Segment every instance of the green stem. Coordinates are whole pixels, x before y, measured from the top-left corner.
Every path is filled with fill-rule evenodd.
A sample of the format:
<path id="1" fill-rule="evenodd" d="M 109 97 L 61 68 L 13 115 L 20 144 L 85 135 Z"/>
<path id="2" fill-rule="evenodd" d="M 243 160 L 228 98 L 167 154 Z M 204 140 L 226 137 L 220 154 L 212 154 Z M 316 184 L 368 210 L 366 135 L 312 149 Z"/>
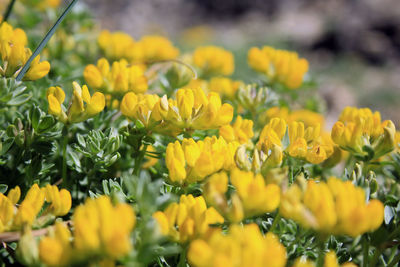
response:
<path id="1" fill-rule="evenodd" d="M 17 0 L 11 0 L 8 5 L 3 17 L 3 21 L 1 22 L 6 22 L 8 19 L 10 15 L 14 5 L 16 1 Z"/>
<path id="2" fill-rule="evenodd" d="M 318 247 L 318 257 L 316 263 L 316 267 L 323 267 L 324 263 L 324 255 L 323 242 L 320 242 L 319 246 Z"/>
<path id="3" fill-rule="evenodd" d="M 363 256 L 362 267 L 368 267 L 369 250 L 369 248 L 368 235 L 364 235 L 362 243 L 363 252 Z"/>
<path id="4" fill-rule="evenodd" d="M 67 188 L 68 187 L 67 176 L 67 153 L 68 137 L 68 133 L 67 126 L 64 126 L 62 133 L 63 133 L 62 152 L 62 184 L 63 188 Z"/>
<path id="5" fill-rule="evenodd" d="M 387 266 L 388 267 L 392 267 L 399 263 L 400 261 L 400 253 L 398 254 L 391 260 Z"/>
<path id="6" fill-rule="evenodd" d="M 273 223 L 269 231 L 272 232 L 274 231 L 279 222 L 281 218 L 279 211 L 278 212 L 275 217 L 273 221 Z"/>
<path id="7" fill-rule="evenodd" d="M 78 0 L 72 0 L 70 3 L 48 32 L 42 40 L 31 56 L 26 62 L 19 73 L 18 74 L 16 78 L 17 81 L 21 81 L 29 68 L 32 61 L 36 58 L 46 45 L 55 32 L 59 25 L 64 19 L 66 16 L 71 10 Z"/>
<path id="8" fill-rule="evenodd" d="M 147 146 L 149 145 L 144 145 L 142 150 L 140 152 L 138 156 L 135 160 L 135 164 L 134 168 L 133 173 L 135 176 L 139 176 L 140 172 L 140 168 L 146 152 L 147 150 Z"/>
<path id="9" fill-rule="evenodd" d="M 377 248 L 374 253 L 372 259 L 370 263 L 370 267 L 375 267 L 377 263 L 382 252 L 382 249 L 381 248 Z"/>

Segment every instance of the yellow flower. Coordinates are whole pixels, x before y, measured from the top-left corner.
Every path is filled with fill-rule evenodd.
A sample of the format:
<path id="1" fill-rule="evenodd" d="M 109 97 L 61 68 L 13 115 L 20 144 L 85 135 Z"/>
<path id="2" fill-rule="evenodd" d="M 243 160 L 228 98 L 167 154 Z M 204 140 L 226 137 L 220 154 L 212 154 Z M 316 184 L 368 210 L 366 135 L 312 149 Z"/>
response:
<path id="1" fill-rule="evenodd" d="M 233 107 L 228 104 L 222 104 L 219 95 L 215 93 L 210 93 L 207 97 L 200 88 L 196 89 L 179 89 L 176 94 L 176 99 L 167 99 L 166 95 L 161 98 L 157 95 L 144 95 L 131 93 L 127 93 L 122 99 L 120 107 L 122 114 L 133 120 L 140 120 L 145 127 L 154 132 L 166 134 L 175 136 L 184 131 L 215 129 L 223 125 L 229 124 L 233 116 Z"/>
<path id="2" fill-rule="evenodd" d="M 264 237 L 256 224 L 250 224 L 245 226 L 233 225 L 229 228 L 229 232 L 225 235 L 220 231 L 215 231 L 208 237 L 204 239 L 197 239 L 191 242 L 189 247 L 188 256 L 189 263 L 193 266 L 198 267 L 215 266 L 213 267 L 222 266 L 232 267 L 235 266 L 272 266 L 276 267 L 285 266 L 287 258 L 285 247 L 279 241 L 278 237 L 271 233 L 267 233 Z"/>
<path id="3" fill-rule="evenodd" d="M 137 93 L 142 93 L 146 91 L 148 87 L 148 81 L 144 74 L 144 68 L 140 65 L 129 65 L 126 60 L 114 61 L 110 69 L 110 64 L 104 57 L 98 60 L 96 67 L 93 63 L 85 67 L 83 75 L 88 85 L 95 90 L 110 94 L 117 94 L 115 95 L 123 94 L 129 91 Z"/>
<path id="4" fill-rule="evenodd" d="M 163 212 L 159 211 L 153 214 L 153 217 L 157 222 L 160 228 L 160 232 L 164 235 L 168 235 L 172 240 L 184 243 L 185 242 L 192 239 L 204 236 L 212 230 L 209 224 L 223 223 L 224 221 L 223 217 L 213 208 L 207 208 L 204 198 L 202 196 L 194 197 L 191 195 L 181 195 L 179 203 L 171 203 Z"/>
<path id="5" fill-rule="evenodd" d="M 278 146 L 287 151 L 290 156 L 298 158 L 305 159 L 309 162 L 314 164 L 318 164 L 324 161 L 332 155 L 334 151 L 334 146 L 329 137 L 320 132 L 320 124 L 315 124 L 314 126 L 310 126 L 305 129 L 303 122 L 291 121 L 288 126 L 289 144 L 287 148 L 284 148 L 282 143 L 283 137 L 286 132 L 286 123 L 284 119 L 280 118 L 273 118 L 261 131 L 259 140 L 256 147 L 267 155 L 270 155 L 271 150 L 274 146 Z"/>
<path id="6" fill-rule="evenodd" d="M 48 8 L 56 8 L 61 4 L 61 0 L 40 0 L 36 1 L 25 0 L 21 1 L 26 5 L 36 8 L 43 11 Z"/>
<path id="7" fill-rule="evenodd" d="M 222 169 L 229 170 L 235 166 L 234 159 L 234 155 L 235 151 L 238 146 L 236 142 L 227 143 L 224 139 L 213 136 L 214 137 L 207 137 L 203 140 L 196 142 L 192 139 L 183 139 L 182 143 L 178 142 L 168 144 L 166 154 L 166 164 L 169 171 L 169 178 L 172 182 L 181 184 L 188 183 L 192 183 L 203 180 L 207 176 L 217 172 Z"/>
<path id="8" fill-rule="evenodd" d="M 38 185 L 34 184 L 28 191 L 17 212 L 14 218 L 13 225 L 14 223 L 14 228 L 19 228 L 25 224 L 31 225 L 35 220 L 37 215 L 41 209 L 44 203 L 45 195 Z"/>
<path id="9" fill-rule="evenodd" d="M 202 46 L 204 47 L 199 47 L 194 51 L 193 56 L 193 61 L 194 65 L 200 68 L 202 72 L 203 76 L 216 75 L 231 75 L 234 70 L 234 58 L 232 53 L 222 48 L 215 46 Z"/>
<path id="10" fill-rule="evenodd" d="M 223 172 L 214 174 L 209 178 L 204 186 L 204 195 L 207 201 L 231 221 L 236 222 L 242 221 L 244 217 L 248 217 L 274 211 L 279 206 L 280 198 L 280 188 L 275 184 L 266 184 L 264 178 L 259 174 L 255 174 L 252 172 L 241 171 L 235 167 L 230 173 L 230 181 L 236 190 L 237 191 L 231 194 L 231 202 L 228 201 L 225 194 L 228 190 L 228 178 L 227 174 Z"/>
<path id="11" fill-rule="evenodd" d="M 167 60 L 176 58 L 179 54 L 179 50 L 175 47 L 174 47 L 172 42 L 166 38 L 162 36 L 154 35 L 148 35 L 143 37 L 135 44 L 134 49 L 129 51 L 131 59 L 135 62 L 147 63 L 151 63 L 154 61 Z"/>
<path id="12" fill-rule="evenodd" d="M 23 66 L 32 54 L 31 50 L 26 47 L 27 43 L 27 38 L 25 32 L 20 29 L 15 29 L 5 22 L 0 25 L 0 53 L 1 57 L 0 76 L 7 77 L 16 77 Z M 49 62 L 45 61 L 40 62 L 40 55 L 38 55 L 32 62 L 23 79 L 25 81 L 37 80 L 47 75 L 50 69 L 50 65 Z"/>
<path id="13" fill-rule="evenodd" d="M 229 99 L 233 99 L 237 91 L 242 84 L 242 82 L 240 81 L 235 81 L 231 79 L 223 77 L 215 77 L 210 80 L 208 85 L 208 89 L 213 92 L 217 92 L 221 94 L 221 96 L 225 96 L 229 98 Z"/>
<path id="14" fill-rule="evenodd" d="M 51 234 L 41 239 L 39 245 L 39 254 L 40 260 L 44 262 L 47 266 L 66 266 L 72 254 L 72 247 L 70 243 L 71 234 L 67 227 L 63 223 L 57 222 L 52 230 Z"/>
<path id="15" fill-rule="evenodd" d="M 325 255 L 324 260 L 324 267 L 356 267 L 358 266 L 350 262 L 347 262 L 341 265 L 338 262 L 335 252 L 331 251 L 330 251 Z M 293 266 L 294 267 L 314 267 L 316 266 L 314 262 L 310 261 L 303 257 L 299 257 L 301 258 L 297 258 Z"/>
<path id="16" fill-rule="evenodd" d="M 365 194 L 362 188 L 356 187 L 349 181 L 344 182 L 334 177 L 330 177 L 327 182 L 318 182 L 310 180 L 303 190 L 296 184 L 292 185 L 287 191 L 283 193 L 280 209 L 281 214 L 298 222 L 304 227 L 311 228 L 324 233 L 340 235 L 348 235 L 354 237 L 364 233 L 376 230 L 381 224 L 383 220 L 384 208 L 383 204 L 378 200 L 370 200 L 367 204 L 365 201 Z"/>
<path id="17" fill-rule="evenodd" d="M 297 53 L 289 51 L 281 50 L 266 46 L 261 49 L 255 47 L 251 48 L 248 53 L 248 64 L 255 70 L 267 76 L 271 82 L 278 82 L 290 89 L 296 89 L 301 86 L 306 72 L 308 71 L 308 64 L 307 59 L 299 58 Z"/>
<path id="18" fill-rule="evenodd" d="M 116 204 L 114 207 L 108 196 L 102 196 L 96 199 L 86 199 L 85 204 L 77 207 L 74 212 L 73 218 L 74 230 L 73 234 L 74 238 L 74 244 L 73 249 L 85 255 L 98 255 L 104 257 L 109 257 L 116 259 L 127 254 L 131 250 L 130 233 L 134 228 L 136 221 L 134 211 L 129 205 L 122 203 Z"/>
<path id="19" fill-rule="evenodd" d="M 129 59 L 129 50 L 133 48 L 134 42 L 133 38 L 127 34 L 122 32 L 117 32 L 111 33 L 107 30 L 103 30 L 100 34 L 98 38 L 98 43 L 100 48 L 103 52 L 106 57 L 111 60 Z"/>
<path id="20" fill-rule="evenodd" d="M 395 147 L 395 127 L 392 121 L 389 120 L 381 122 L 381 117 L 379 112 L 372 113 L 371 109 L 365 108 L 359 109 L 351 107 L 346 107 L 342 112 L 339 118 L 339 121 L 334 124 L 331 132 L 332 140 L 343 149 L 360 156 L 369 156 L 367 151 L 364 150 L 364 146 L 370 147 L 374 152 L 373 159 L 379 158 L 379 157 L 392 151 Z"/>
<path id="21" fill-rule="evenodd" d="M 81 122 L 90 118 L 98 114 L 104 109 L 105 105 L 105 98 L 103 94 L 99 92 L 94 93 L 91 97 L 88 89 L 86 85 L 82 87 L 77 83 L 73 81 L 73 90 L 74 88 L 71 104 L 67 112 L 64 111 L 62 104 L 65 99 L 65 94 L 63 90 L 59 87 L 50 87 L 47 91 L 47 99 L 49 103 L 49 114 L 53 115 L 64 124 L 74 123 Z"/>
<path id="22" fill-rule="evenodd" d="M 237 116 L 235 123 L 231 126 L 232 125 L 225 125 L 220 128 L 219 131 L 220 136 L 222 136 L 226 141 L 230 142 L 237 141 L 241 144 L 244 144 L 250 141 L 250 139 L 254 136 L 253 129 L 253 121 L 251 120 L 244 119 L 240 116 Z"/>
<path id="23" fill-rule="evenodd" d="M 45 194 L 45 201 L 52 204 L 48 207 L 49 212 L 50 212 L 56 216 L 62 216 L 66 215 L 69 211 L 72 203 L 71 196 L 70 192 L 64 189 L 59 190 L 57 186 L 53 185 L 53 186 L 48 184 L 43 189 L 43 190 Z"/>

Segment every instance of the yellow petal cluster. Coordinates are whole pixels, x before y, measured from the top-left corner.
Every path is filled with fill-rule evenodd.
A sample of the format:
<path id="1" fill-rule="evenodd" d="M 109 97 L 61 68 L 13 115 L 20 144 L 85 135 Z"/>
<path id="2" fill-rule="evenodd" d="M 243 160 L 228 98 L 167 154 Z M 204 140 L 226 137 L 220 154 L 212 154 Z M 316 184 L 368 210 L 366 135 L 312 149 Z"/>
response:
<path id="1" fill-rule="evenodd" d="M 164 211 L 158 211 L 153 214 L 153 218 L 157 221 L 161 235 L 169 236 L 172 240 L 183 243 L 196 238 L 200 238 L 210 233 L 211 229 L 210 224 L 224 223 L 224 219 L 213 207 L 207 208 L 205 200 L 202 196 L 194 197 L 191 195 L 181 195 L 179 203 L 171 203 Z"/>
<path id="2" fill-rule="evenodd" d="M 330 251 L 325 255 L 324 260 L 324 267 L 357 267 L 357 265 L 351 262 L 347 262 L 343 264 L 339 264 L 335 252 L 331 251 Z M 312 261 L 310 261 L 303 257 L 300 257 L 295 260 L 293 267 L 316 267 L 316 264 Z"/>
<path id="3" fill-rule="evenodd" d="M 272 107 L 266 111 L 264 115 L 265 115 L 267 122 L 271 119 L 276 117 L 284 119 L 288 123 L 295 121 L 304 123 L 305 127 L 320 125 L 322 129 L 325 124 L 325 120 L 323 115 L 319 113 L 309 110 L 304 109 L 294 110 L 290 110 L 285 107 Z"/>
<path id="4" fill-rule="evenodd" d="M 308 62 L 305 58 L 300 58 L 296 52 L 276 49 L 268 46 L 265 46 L 260 49 L 256 47 L 251 48 L 248 53 L 248 65 L 256 71 L 265 75 L 273 82 L 278 82 L 290 89 L 296 89 L 302 85 L 304 77 L 308 70 Z"/>
<path id="5" fill-rule="evenodd" d="M 234 70 L 234 58 L 232 53 L 220 47 L 214 46 L 202 46 L 195 49 L 193 53 L 193 64 L 198 67 L 201 71 L 203 76 L 226 75 L 231 75 Z"/>
<path id="6" fill-rule="evenodd" d="M 6 22 L 0 24 L 0 54 L 1 58 L 0 71 L 0 76 L 5 77 L 16 77 L 18 73 L 32 54 L 31 50 L 26 47 L 27 43 L 27 38 L 25 32 L 20 29 L 13 29 L 13 27 Z M 40 62 L 40 54 L 31 63 L 31 64 L 23 79 L 26 81 L 36 80 L 41 78 L 48 74 L 50 67 L 49 62 L 45 61 Z"/>
<path id="7" fill-rule="evenodd" d="M 126 92 L 143 93 L 148 89 L 148 81 L 144 73 L 144 67 L 141 65 L 129 65 L 127 61 L 123 59 L 122 60 L 113 62 L 111 67 L 106 58 L 102 58 L 98 60 L 97 65 L 91 64 L 85 67 L 83 75 L 88 85 L 94 90 L 103 92 L 108 94 L 119 95 L 126 93 Z"/>
<path id="8" fill-rule="evenodd" d="M 207 176 L 217 172 L 222 169 L 229 170 L 235 166 L 234 157 L 235 152 L 239 144 L 236 142 L 227 142 L 221 137 L 212 136 L 214 137 L 205 137 L 204 140 L 195 141 L 191 138 L 187 139 L 186 138 L 181 142 L 177 141 L 173 143 L 168 144 L 166 151 L 166 163 L 169 173 L 170 182 L 182 184 L 187 183 L 192 183 L 203 180 Z"/>
<path id="9" fill-rule="evenodd" d="M 223 137 L 226 141 L 231 142 L 236 141 L 242 144 L 248 143 L 253 136 L 254 136 L 253 127 L 253 122 L 252 120 L 244 119 L 239 115 L 240 116 L 237 116 L 235 121 L 236 122 L 231 125 L 225 125 L 219 128 L 219 135 Z"/>
<path id="10" fill-rule="evenodd" d="M 243 218 L 274 211 L 279 206 L 281 189 L 275 184 L 267 184 L 261 174 L 255 174 L 252 172 L 242 171 L 235 167 L 230 173 L 230 179 L 231 183 L 236 190 L 236 192 L 231 194 L 231 202 L 230 206 L 226 198 L 226 193 L 228 190 L 228 175 L 224 172 L 214 174 L 210 177 L 205 185 L 204 192 L 207 202 L 214 206 L 224 215 L 232 221 L 237 222 L 243 220 Z"/>
<path id="11" fill-rule="evenodd" d="M 288 126 L 285 120 L 280 118 L 274 118 L 262 129 L 257 147 L 257 148 L 268 155 L 270 151 L 274 146 L 278 146 L 287 151 L 290 156 L 307 160 L 309 163 L 318 164 L 322 162 L 334 153 L 334 146 L 328 136 L 321 134 L 321 130 L 319 124 L 305 128 L 304 123 L 295 121 L 290 122 Z M 289 139 L 289 144 L 285 149 L 283 146 L 282 140 L 286 132 L 286 128 L 287 128 Z"/>
<path id="12" fill-rule="evenodd" d="M 366 203 L 365 193 L 362 188 L 354 186 L 350 181 L 343 181 L 334 177 L 330 177 L 327 182 L 320 182 L 309 180 L 305 188 L 302 188 L 296 184 L 292 185 L 287 191 L 283 193 L 280 207 L 280 211 L 283 216 L 294 220 L 301 224 L 303 227 L 316 229 L 314 230 L 328 234 L 345 235 L 355 237 L 363 233 L 376 230 L 382 224 L 384 213 L 384 205 L 378 200 L 373 199 Z"/>
<path id="13" fill-rule="evenodd" d="M 71 196 L 68 190 L 62 189 L 60 190 L 55 186 L 48 185 L 42 189 L 35 183 L 28 191 L 23 201 L 16 207 L 16 204 L 20 201 L 21 192 L 18 186 L 11 190 L 9 192 L 7 196 L 0 193 L 0 232 L 20 229 L 25 225 L 33 225 L 45 202 L 49 203 L 48 209 L 44 211 L 42 215 L 49 214 L 56 216 L 62 216 L 68 213 L 71 207 Z"/>
<path id="14" fill-rule="evenodd" d="M 48 110 L 49 114 L 53 115 L 60 121 L 65 124 L 76 123 L 84 121 L 94 116 L 99 113 L 104 109 L 105 105 L 105 97 L 102 93 L 98 92 L 95 93 L 91 96 L 88 89 L 86 85 L 82 87 L 77 83 L 73 81 L 73 95 L 68 110 L 65 112 L 63 107 L 63 103 L 65 99 L 65 94 L 62 88 L 57 86 L 48 88 L 47 93 L 47 99 L 49 104 L 49 108 Z"/>
<path id="15" fill-rule="evenodd" d="M 64 224 L 56 224 L 52 233 L 48 236 L 43 238 L 39 244 L 39 256 L 44 263 L 50 266 L 64 266 L 90 258 L 115 260 L 131 252 L 132 246 L 130 239 L 130 234 L 134 227 L 136 222 L 134 211 L 128 204 L 120 203 L 113 205 L 109 196 L 101 196 L 96 199 L 87 199 L 84 204 L 77 207 L 74 212 L 73 217 L 73 229 L 72 234 Z"/>
<path id="16" fill-rule="evenodd" d="M 48 8 L 56 8 L 61 4 L 61 0 L 39 0 L 35 1 L 27 0 L 23 0 L 20 2 L 22 2 L 26 5 L 36 8 L 40 10 L 44 10 Z"/>
<path id="17" fill-rule="evenodd" d="M 101 32 L 98 38 L 98 43 L 106 58 L 113 60 L 127 59 L 130 62 L 149 63 L 156 61 L 174 59 L 179 55 L 179 50 L 173 45 L 171 41 L 164 37 L 156 35 L 143 36 L 139 41 L 135 41 L 131 36 L 122 32 L 116 32 L 112 33 L 106 30 Z"/>
<path id="18" fill-rule="evenodd" d="M 331 132 L 332 140 L 343 149 L 358 155 L 362 155 L 366 154 L 363 148 L 365 145 L 370 147 L 375 151 L 374 159 L 392 151 L 395 147 L 395 137 L 396 131 L 395 126 L 392 121 L 388 120 L 381 122 L 381 117 L 379 112 L 373 112 L 367 108 L 358 109 L 354 107 L 346 107 L 342 112 L 338 120 L 334 125 Z"/>
<path id="19" fill-rule="evenodd" d="M 228 234 L 224 234 L 220 231 L 216 231 L 209 237 L 205 239 L 197 239 L 191 242 L 188 253 L 188 259 L 191 266 L 200 267 L 215 267 L 220 266 L 233 267 L 237 266 L 270 267 L 281 267 L 285 266 L 287 259 L 286 250 L 284 246 L 279 242 L 279 238 L 272 233 L 268 233 L 264 236 L 260 231 L 256 223 L 243 226 L 235 225 L 230 226 Z"/>
<path id="20" fill-rule="evenodd" d="M 217 93 L 210 93 L 206 96 L 200 88 L 195 89 L 179 89 L 176 94 L 176 99 L 168 99 L 165 95 L 161 98 L 157 95 L 148 95 L 136 94 L 131 92 L 126 94 L 122 99 L 120 107 L 122 114 L 133 120 L 137 120 L 141 121 L 143 125 L 153 131 L 171 135 L 176 135 L 183 131 L 187 131 L 211 129 L 216 129 L 231 122 L 233 115 L 233 107 L 229 104 L 222 104 L 220 97 Z"/>
<path id="21" fill-rule="evenodd" d="M 233 80 L 229 78 L 223 77 L 212 77 L 208 83 L 208 90 L 212 92 L 216 92 L 220 94 L 221 96 L 225 96 L 230 99 L 233 99 L 240 86 L 243 84 L 241 81 Z"/>

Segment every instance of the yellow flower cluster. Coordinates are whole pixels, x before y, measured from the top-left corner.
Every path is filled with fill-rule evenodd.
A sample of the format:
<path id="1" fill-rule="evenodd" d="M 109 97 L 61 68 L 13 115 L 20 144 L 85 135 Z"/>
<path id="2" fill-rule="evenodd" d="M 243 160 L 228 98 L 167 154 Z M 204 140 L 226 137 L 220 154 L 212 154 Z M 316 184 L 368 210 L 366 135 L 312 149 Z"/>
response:
<path id="1" fill-rule="evenodd" d="M 259 141 L 256 147 L 268 155 L 270 150 L 275 146 L 282 148 L 282 150 L 286 150 L 290 156 L 307 160 L 309 162 L 315 164 L 319 164 L 331 156 L 334 150 L 333 143 L 327 135 L 322 135 L 320 129 L 320 125 L 310 126 L 305 129 L 304 122 L 291 121 L 288 126 L 284 119 L 277 118 L 273 118 L 263 129 L 260 135 Z M 284 149 L 282 140 L 286 133 L 288 130 L 289 141 L 289 145 Z"/>
<path id="2" fill-rule="evenodd" d="M 306 59 L 300 58 L 296 52 L 276 49 L 265 45 L 262 49 L 255 47 L 251 48 L 248 53 L 248 63 L 255 71 L 265 74 L 269 78 L 271 82 L 278 82 L 290 89 L 296 89 L 302 85 L 304 77 L 308 70 L 308 63 Z"/>
<path id="3" fill-rule="evenodd" d="M 73 94 L 72 98 L 71 103 L 66 113 L 62 105 L 65 99 L 65 94 L 63 90 L 59 87 L 52 87 L 48 88 L 47 93 L 47 98 L 49 105 L 49 114 L 53 115 L 60 121 L 65 124 L 81 122 L 90 118 L 94 116 L 103 110 L 105 106 L 105 98 L 103 94 L 99 92 L 94 93 L 91 97 L 88 89 L 85 84 L 82 88 L 77 82 L 73 82 Z M 83 104 L 86 103 L 86 106 Z"/>
<path id="4" fill-rule="evenodd" d="M 354 237 L 367 232 L 376 230 L 382 224 L 384 213 L 384 205 L 378 200 L 370 200 L 367 204 L 364 189 L 355 186 L 349 181 L 342 181 L 335 177 L 330 177 L 326 183 L 309 180 L 308 183 L 301 186 L 294 184 L 283 193 L 280 208 L 280 212 L 283 216 L 294 220 L 299 223 L 304 227 L 313 229 L 327 234 L 346 235 Z"/>
<path id="5" fill-rule="evenodd" d="M 215 46 L 203 46 L 195 49 L 192 60 L 194 65 L 201 69 L 202 76 L 227 75 L 231 75 L 234 70 L 234 58 L 232 53 L 222 48 Z"/>
<path id="6" fill-rule="evenodd" d="M 374 152 L 374 159 L 392 151 L 395 147 L 395 137 L 396 131 L 395 126 L 392 121 L 388 120 L 381 122 L 381 117 L 379 112 L 373 112 L 367 108 L 358 109 L 353 107 L 346 107 L 342 112 L 337 123 L 335 123 L 332 129 L 331 134 L 332 140 L 343 149 L 358 155 L 364 155 L 368 152 L 364 150 L 364 145 L 372 148 Z"/>
<path id="7" fill-rule="evenodd" d="M 232 124 L 234 125 L 225 125 L 219 128 L 219 135 L 223 137 L 226 141 L 231 142 L 236 141 L 240 143 L 241 144 L 247 144 L 254 135 L 253 128 L 253 122 L 252 120 L 244 119 L 239 115 L 236 119 L 235 123 Z"/>
<path id="8" fill-rule="evenodd" d="M 215 77 L 210 78 L 212 79 L 206 80 L 202 79 L 198 78 L 199 79 L 193 79 L 186 85 L 182 88 L 194 88 L 201 87 L 204 91 L 209 92 L 214 92 L 219 93 L 221 97 L 226 97 L 231 100 L 235 98 L 236 93 L 243 84 L 243 82 L 239 80 L 234 80 L 226 77 L 219 76 Z"/>
<path id="9" fill-rule="evenodd" d="M 148 81 L 144 74 L 144 66 L 140 65 L 129 65 L 127 61 L 123 59 L 122 60 L 113 62 L 111 68 L 109 62 L 104 57 L 98 60 L 96 67 L 93 63 L 85 67 L 83 75 L 89 87 L 97 91 L 100 91 L 108 94 L 119 95 L 123 94 L 129 91 L 136 93 L 144 93 L 148 87 Z"/>
<path id="10" fill-rule="evenodd" d="M 221 137 L 212 136 L 214 137 L 205 137 L 204 140 L 194 141 L 192 138 L 188 139 L 184 138 L 181 144 L 178 140 L 177 142 L 168 144 L 166 151 L 166 163 L 169 173 L 170 182 L 182 184 L 187 183 L 192 183 L 203 180 L 207 176 L 217 172 L 222 169 L 229 170 L 235 166 L 234 158 L 235 152 L 239 144 L 236 142 L 227 142 Z"/>
<path id="11" fill-rule="evenodd" d="M 134 211 L 128 204 L 123 203 L 119 203 L 114 206 L 108 196 L 102 196 L 96 199 L 87 199 L 85 204 L 78 206 L 75 210 L 73 216 L 73 230 L 72 234 L 64 224 L 58 223 L 54 226 L 54 231 L 40 241 L 39 246 L 39 255 L 41 260 L 48 266 L 64 266 L 86 261 L 85 260 L 90 258 L 100 260 L 108 259 L 113 260 L 117 259 L 131 252 L 132 246 L 130 239 L 130 234 L 134 227 L 136 222 Z"/>
<path id="12" fill-rule="evenodd" d="M 338 262 L 336 254 L 332 251 L 330 251 L 325 255 L 324 260 L 324 267 L 358 267 L 354 263 L 348 262 L 345 263 L 340 265 Z M 297 259 L 296 260 L 293 266 L 294 267 L 316 267 L 315 263 L 306 259 L 306 258 L 301 257 Z"/>
<path id="13" fill-rule="evenodd" d="M 151 63 L 152 61 L 167 60 L 176 58 L 179 54 L 179 50 L 173 46 L 172 42 L 164 37 L 160 36 L 152 35 L 142 37 L 140 41 L 135 41 L 132 37 L 122 32 L 117 32 L 111 33 L 105 30 L 101 32 L 98 38 L 98 43 L 100 48 L 108 59 L 115 60 L 125 59 L 130 62 Z"/>
<path id="14" fill-rule="evenodd" d="M 283 119 L 288 123 L 295 121 L 302 122 L 304 123 L 305 127 L 312 126 L 321 125 L 321 129 L 325 124 L 325 120 L 323 115 L 319 113 L 304 109 L 296 110 L 289 111 L 289 109 L 285 107 L 272 107 L 266 111 L 264 115 L 267 122 L 271 119 L 276 117 Z"/>
<path id="15" fill-rule="evenodd" d="M 32 54 L 31 50 L 26 47 L 27 43 L 27 38 L 25 32 L 20 29 L 13 29 L 13 27 L 6 22 L 0 24 L 0 53 L 1 59 L 0 72 L 0 76 L 7 77 L 16 77 L 21 69 Z M 23 79 L 24 81 L 36 80 L 41 78 L 48 74 L 50 67 L 49 62 L 45 61 L 40 62 L 40 55 L 38 55 L 32 62 Z"/>
<path id="16" fill-rule="evenodd" d="M 236 168 L 234 168 L 230 173 L 230 180 L 237 192 L 231 194 L 231 205 L 229 206 L 226 198 L 226 194 L 228 190 L 228 175 L 224 172 L 214 174 L 210 177 L 205 185 L 204 194 L 207 201 L 224 215 L 232 221 L 237 222 L 243 220 L 243 218 L 274 211 L 279 206 L 280 200 L 280 187 L 274 184 L 266 184 L 264 179 L 261 174 L 255 174 L 252 172 L 242 171 Z"/>
<path id="17" fill-rule="evenodd" d="M 36 1 L 28 0 L 23 0 L 20 2 L 22 2 L 26 5 L 37 8 L 41 10 L 45 10 L 47 8 L 56 8 L 61 4 L 61 0 L 34 0 Z"/>
<path id="18" fill-rule="evenodd" d="M 193 239 L 202 237 L 210 234 L 213 229 L 210 224 L 224 223 L 224 218 L 213 208 L 207 208 L 205 200 L 202 196 L 194 197 L 191 195 L 181 195 L 179 203 L 171 203 L 163 212 L 158 211 L 153 214 L 153 218 L 157 221 L 161 234 L 167 236 L 175 241 L 183 243 Z"/>
<path id="19" fill-rule="evenodd" d="M 24 199 L 17 208 L 16 205 L 19 201 L 21 194 L 20 188 L 18 186 L 11 190 L 9 192 L 7 196 L 0 193 L 0 232 L 12 230 L 19 230 L 25 225 L 30 225 L 34 224 L 36 218 L 43 206 L 45 202 L 50 204 L 45 211 L 43 211 L 42 215 L 48 214 L 56 216 L 62 216 L 67 214 L 71 207 L 71 194 L 65 189 L 58 190 L 57 186 L 48 185 L 43 188 L 39 188 L 38 184 L 34 184 L 28 191 Z"/>
<path id="20" fill-rule="evenodd" d="M 281 267 L 285 266 L 287 260 L 286 249 L 279 241 L 278 237 L 271 233 L 267 233 L 264 237 L 256 224 L 251 224 L 243 226 L 235 225 L 230 227 L 229 231 L 226 235 L 219 231 L 214 232 L 211 236 L 205 239 L 197 239 L 191 242 L 188 253 L 188 259 L 191 265 L 197 267 L 212 267 L 223 266 L 227 267 L 244 266 L 263 267 L 267 266 L 274 267 Z"/>
<path id="21" fill-rule="evenodd" d="M 190 131 L 200 129 L 216 129 L 231 122 L 233 115 L 233 107 L 228 104 L 222 104 L 220 97 L 217 93 L 209 93 L 207 97 L 200 88 L 195 89 L 179 89 L 176 94 L 176 99 L 169 99 L 165 96 L 161 98 L 157 95 L 146 95 L 136 94 L 131 92 L 126 94 L 123 98 L 120 107 L 122 114 L 133 120 L 140 120 L 144 126 L 152 131 L 172 135 L 176 135 L 183 131 Z"/>

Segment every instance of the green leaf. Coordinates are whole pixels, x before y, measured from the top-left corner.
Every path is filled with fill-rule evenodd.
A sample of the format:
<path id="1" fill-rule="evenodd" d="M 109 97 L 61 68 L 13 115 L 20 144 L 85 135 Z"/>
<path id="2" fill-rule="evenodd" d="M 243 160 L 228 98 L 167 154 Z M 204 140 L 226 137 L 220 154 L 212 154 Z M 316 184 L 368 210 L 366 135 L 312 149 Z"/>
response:
<path id="1" fill-rule="evenodd" d="M 35 106 L 32 110 L 31 114 L 30 118 L 31 116 L 31 121 L 33 129 L 37 130 L 40 121 L 41 113 L 40 109 L 39 108 Z"/>
<path id="2" fill-rule="evenodd" d="M 7 190 L 8 189 L 8 185 L 4 184 L 0 184 L 0 193 L 4 194 Z"/>
<path id="3" fill-rule="evenodd" d="M 32 95 L 28 94 L 23 94 L 21 95 L 20 95 L 11 99 L 7 104 L 11 106 L 15 106 L 20 105 L 25 103 L 31 99 Z"/>

